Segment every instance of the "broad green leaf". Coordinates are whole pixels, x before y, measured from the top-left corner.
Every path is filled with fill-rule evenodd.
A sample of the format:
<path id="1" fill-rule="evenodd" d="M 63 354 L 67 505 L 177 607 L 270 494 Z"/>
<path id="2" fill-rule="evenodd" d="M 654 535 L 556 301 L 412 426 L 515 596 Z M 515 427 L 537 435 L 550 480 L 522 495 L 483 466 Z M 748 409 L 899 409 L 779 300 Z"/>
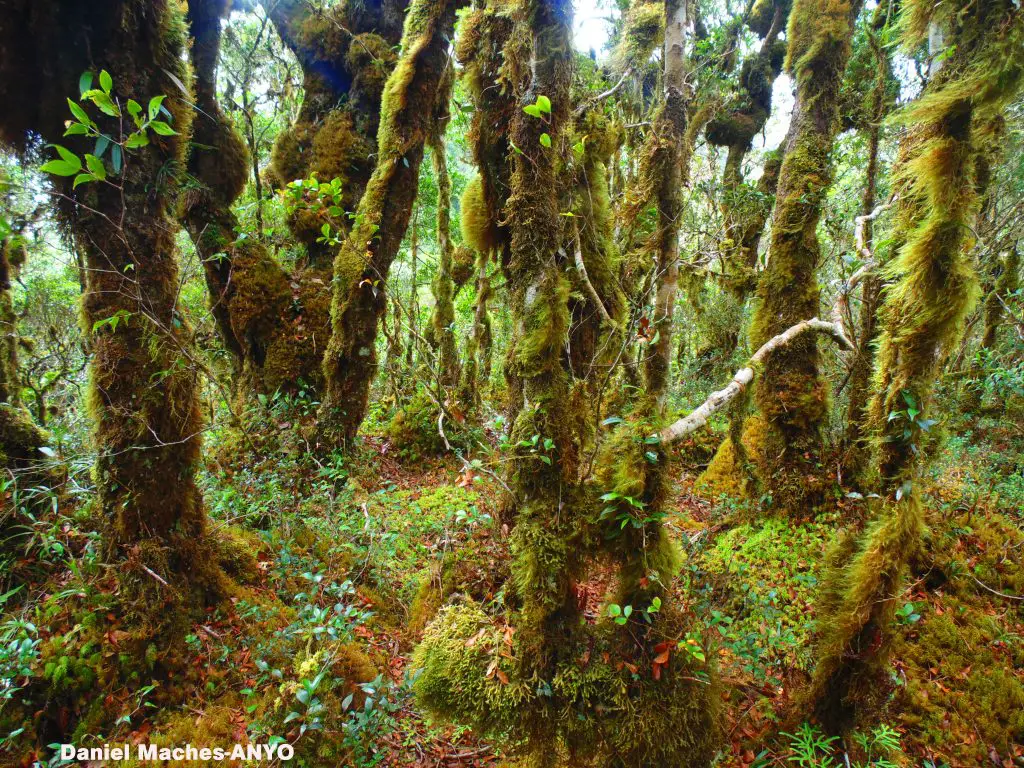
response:
<path id="1" fill-rule="evenodd" d="M 68 98 L 67 101 L 69 108 L 72 114 L 78 121 L 86 126 L 94 126 L 93 122 L 82 107 L 77 103 Z"/>
<path id="2" fill-rule="evenodd" d="M 540 111 L 546 113 L 550 114 L 552 107 L 550 99 L 544 95 L 539 95 L 536 100 L 536 104 Z"/>
<path id="3" fill-rule="evenodd" d="M 122 150 L 120 145 L 116 144 L 112 146 L 111 153 L 111 160 L 114 174 L 116 175 L 120 174 L 122 166 Z"/>
<path id="4" fill-rule="evenodd" d="M 81 161 L 76 154 L 73 153 L 69 150 L 59 145 L 52 145 L 57 152 L 64 161 L 70 164 L 75 165 L 80 169 L 82 166 Z"/>
<path id="5" fill-rule="evenodd" d="M 125 143 L 125 148 L 130 149 L 141 147 L 149 144 L 149 137 L 143 132 L 137 132 L 130 135 Z"/>
<path id="6" fill-rule="evenodd" d="M 162 95 L 151 97 L 148 106 L 147 112 L 150 120 L 154 120 L 158 114 L 162 103 L 166 97 Z"/>
<path id="7" fill-rule="evenodd" d="M 39 167 L 41 172 L 65 177 L 74 175 L 81 170 L 81 164 L 73 164 L 63 160 L 51 160 Z"/>
<path id="8" fill-rule="evenodd" d="M 112 79 L 110 74 L 105 70 L 101 70 L 99 77 L 99 83 L 104 92 L 109 95 L 112 88 Z"/>
<path id="9" fill-rule="evenodd" d="M 164 136 L 170 136 L 177 135 L 177 132 L 172 129 L 166 122 L 154 120 L 149 123 L 149 126 L 158 134 Z"/>
<path id="10" fill-rule="evenodd" d="M 535 104 L 531 104 L 524 107 L 524 112 L 533 117 L 540 118 L 541 116 L 541 111 L 539 107 Z"/>
<path id="11" fill-rule="evenodd" d="M 88 130 L 87 126 L 77 122 L 68 121 L 66 130 L 63 134 L 65 137 L 79 135 L 88 135 Z"/>
<path id="12" fill-rule="evenodd" d="M 91 71 L 86 71 L 80 76 L 79 85 L 79 91 L 80 95 L 91 89 L 92 87 L 94 75 Z"/>
<path id="13" fill-rule="evenodd" d="M 97 157 L 91 154 L 86 154 L 85 156 L 86 164 L 89 170 L 98 180 L 102 180 L 106 179 L 106 170 L 101 160 Z"/>
<path id="14" fill-rule="evenodd" d="M 541 134 L 540 139 L 540 144 L 549 149 L 552 145 L 552 141 L 549 134 L 545 132 Z"/>
<path id="15" fill-rule="evenodd" d="M 73 184 L 73 189 L 84 183 L 88 183 L 96 180 L 96 178 L 93 174 L 89 173 L 81 173 L 75 177 Z"/>

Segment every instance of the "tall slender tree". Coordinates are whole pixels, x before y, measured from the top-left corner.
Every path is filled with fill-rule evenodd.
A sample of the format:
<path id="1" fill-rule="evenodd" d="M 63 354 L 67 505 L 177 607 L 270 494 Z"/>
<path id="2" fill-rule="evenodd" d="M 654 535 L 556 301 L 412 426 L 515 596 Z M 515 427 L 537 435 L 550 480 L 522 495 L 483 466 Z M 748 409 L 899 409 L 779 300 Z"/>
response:
<path id="1" fill-rule="evenodd" d="M 796 81 L 796 102 L 785 145 L 777 192 L 767 268 L 760 277 L 750 342 L 756 348 L 794 324 L 818 315 L 820 299 L 816 273 L 820 256 L 817 227 L 831 178 L 830 153 L 839 122 L 838 92 L 850 53 L 854 22 L 862 4 L 861 0 L 795 0 L 789 21 L 787 68 Z M 755 398 L 767 429 L 761 454 L 757 459 L 763 485 L 777 506 L 795 516 L 806 515 L 821 498 L 826 482 L 819 464 L 821 424 L 826 412 L 827 392 L 819 374 L 816 336 L 805 336 L 771 353 L 764 363 L 764 373 L 755 389 Z"/>

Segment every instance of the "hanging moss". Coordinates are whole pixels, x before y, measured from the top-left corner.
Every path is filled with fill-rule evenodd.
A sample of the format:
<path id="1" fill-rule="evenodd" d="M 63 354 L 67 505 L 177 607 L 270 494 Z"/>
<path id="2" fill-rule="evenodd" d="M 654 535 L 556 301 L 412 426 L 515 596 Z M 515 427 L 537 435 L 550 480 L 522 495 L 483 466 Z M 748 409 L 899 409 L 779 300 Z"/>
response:
<path id="1" fill-rule="evenodd" d="M 460 202 L 460 225 L 463 239 L 469 247 L 478 252 L 490 253 L 500 245 L 500 236 L 496 225 L 488 210 L 483 193 L 483 182 L 480 175 L 476 175 L 469 182 L 464 189 Z"/>
<path id="2" fill-rule="evenodd" d="M 620 33 L 620 40 L 613 54 L 613 59 L 617 68 L 621 71 L 631 68 L 638 71 L 646 65 L 655 51 L 661 47 L 665 32 L 665 15 L 662 3 L 646 0 L 639 0 L 630 3 L 623 19 L 623 27 Z"/>
<path id="3" fill-rule="evenodd" d="M 513 38 L 529 28 L 534 49 L 549 52 L 534 62 L 532 82 L 521 98 L 529 104 L 541 93 L 553 103 L 549 122 L 520 113 L 512 117 L 510 138 L 521 151 L 513 156 L 506 219 L 510 237 L 505 271 L 516 327 L 506 364 L 519 388 L 513 396 L 521 402 L 509 437 L 515 448 L 507 478 L 518 500 L 510 525 L 511 573 L 504 592 L 509 615 L 494 619 L 473 603 L 445 607 L 428 627 L 413 660 L 419 672 L 414 688 L 419 702 L 438 718 L 468 724 L 482 734 L 524 744 L 529 766 L 573 765 L 708 765 L 714 748 L 716 696 L 712 671 L 677 654 L 657 676 L 650 671 L 659 641 L 683 635 L 683 619 L 666 603 L 650 629 L 637 622 L 624 629 L 607 618 L 591 625 L 581 613 L 575 586 L 586 579 L 595 563 L 613 561 L 618 579 L 608 598 L 650 605 L 651 595 L 664 594 L 679 565 L 678 552 L 656 517 L 618 537 L 604 538 L 597 497 L 606 490 L 636 495 L 655 512 L 664 500 L 664 457 L 651 437 L 661 417 L 656 398 L 644 398 L 601 450 L 594 487 L 578 487 L 580 447 L 587 439 L 588 400 L 585 381 L 573 381 L 565 347 L 571 320 L 566 240 L 573 242 L 561 212 L 560 183 L 579 186 L 577 215 L 595 230 L 580 246 L 591 255 L 597 285 L 615 265 L 601 240 L 608 228 L 605 162 L 614 144 L 595 133 L 594 156 L 581 158 L 581 177 L 573 178 L 561 150 L 568 151 L 571 68 L 570 2 L 525 2 Z M 538 142 L 541 130 L 552 137 L 550 149 Z"/>
<path id="4" fill-rule="evenodd" d="M 353 439 L 366 413 L 370 383 L 376 370 L 376 339 L 378 319 L 386 307 L 385 283 L 392 260 L 396 256 L 409 221 L 416 192 L 418 173 L 432 116 L 436 114 L 439 89 L 448 68 L 447 43 L 454 27 L 455 10 L 461 2 L 428 3 L 418 0 L 412 4 L 406 17 L 401 58 L 389 78 L 383 94 L 377 152 L 377 165 L 357 209 L 356 224 L 335 258 L 332 306 L 332 332 L 324 358 L 324 373 L 327 386 L 320 420 L 327 430 L 346 443 Z"/>
<path id="5" fill-rule="evenodd" d="M 931 390 L 944 360 L 959 340 L 965 318 L 977 297 L 976 281 L 967 254 L 977 203 L 974 130 L 1015 96 L 1024 76 L 1024 15 L 1009 1 L 966 7 L 953 16 L 932 16 L 937 12 L 930 3 L 914 2 L 903 5 L 901 21 L 906 46 L 917 46 L 931 21 L 946 25 L 955 51 L 904 115 L 911 128 L 894 173 L 901 196 L 897 222 L 898 232 L 907 239 L 887 271 L 892 284 L 885 293 L 876 371 L 876 392 L 869 409 L 872 431 L 877 438 L 878 468 L 885 494 L 878 520 L 868 529 L 848 565 L 837 559 L 830 577 L 832 588 L 821 612 L 820 659 L 809 695 L 815 711 L 831 729 L 845 728 L 871 708 L 879 691 L 885 689 L 895 601 L 908 561 L 919 545 L 923 526 L 920 490 L 916 487 L 922 431 L 917 423 L 932 411 Z"/>

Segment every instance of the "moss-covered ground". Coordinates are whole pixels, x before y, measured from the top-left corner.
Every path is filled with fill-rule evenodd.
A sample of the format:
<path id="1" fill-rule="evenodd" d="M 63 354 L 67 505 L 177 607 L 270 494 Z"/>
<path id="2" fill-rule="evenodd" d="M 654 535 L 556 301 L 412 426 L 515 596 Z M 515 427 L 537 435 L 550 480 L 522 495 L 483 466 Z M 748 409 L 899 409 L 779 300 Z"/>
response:
<path id="1" fill-rule="evenodd" d="M 501 604 L 508 563 L 506 535 L 497 522 L 504 490 L 485 473 L 466 468 L 455 458 L 404 451 L 389 438 L 390 414 L 375 414 L 357 451 L 316 461 L 306 449 L 303 425 L 314 409 L 295 398 L 267 404 L 265 437 L 243 448 L 237 435 L 212 435 L 202 483 L 220 559 L 232 582 L 232 596 L 183 631 L 176 646 L 135 648 L 131 617 L 121 615 L 111 595 L 116 577 L 99 564 L 90 508 L 67 497 L 29 528 L 30 545 L 12 572 L 43 586 L 5 598 L 0 655 L 5 687 L 0 709 L 0 745 L 17 765 L 57 765 L 46 745 L 71 732 L 79 745 L 140 740 L 160 745 L 286 740 L 296 745 L 296 766 L 515 766 L 507 749 L 456 727 L 431 724 L 414 703 L 410 659 L 425 626 L 447 602 Z M 929 531 L 899 602 L 892 667 L 893 692 L 881 721 L 897 733 L 902 748 L 894 764 L 920 766 L 1022 765 L 1024 736 L 1024 532 L 1020 436 L 993 423 L 979 423 L 939 455 L 925 494 Z M 814 605 L 827 551 L 844 524 L 862 519 L 869 500 L 842 496 L 821 516 L 799 523 L 782 516 L 768 517 L 751 501 L 703 496 L 693 489 L 725 431 L 694 436 L 675 451 L 666 525 L 686 553 L 675 587 L 695 654 L 715 655 L 723 685 L 723 734 L 719 766 L 784 765 L 793 754 L 787 733 L 801 726 L 792 716 L 814 664 Z M 588 599 L 584 617 L 600 613 L 612 587 L 600 568 L 578 590 Z"/>

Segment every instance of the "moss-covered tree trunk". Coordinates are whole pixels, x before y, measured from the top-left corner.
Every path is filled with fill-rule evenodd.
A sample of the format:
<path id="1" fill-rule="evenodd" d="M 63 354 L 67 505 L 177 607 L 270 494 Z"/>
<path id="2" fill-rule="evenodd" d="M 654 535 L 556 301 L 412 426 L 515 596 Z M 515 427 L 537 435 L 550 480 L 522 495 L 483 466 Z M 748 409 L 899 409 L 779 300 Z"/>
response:
<path id="1" fill-rule="evenodd" d="M 523 404 L 512 427 L 512 441 L 531 440 L 533 435 L 550 442 L 546 462 L 537 453 L 518 449 L 509 483 L 519 500 L 512 540 L 512 576 L 523 605 L 521 620 L 522 666 L 545 678 L 558 662 L 560 649 L 578 614 L 570 586 L 574 554 L 570 542 L 577 512 L 570 506 L 563 510 L 563 497 L 576 475 L 576 446 L 563 409 L 568 402 L 570 382 L 562 357 L 569 326 L 569 284 L 563 272 L 565 257 L 560 248 L 563 223 L 559 208 L 558 157 L 565 149 L 565 132 L 570 114 L 570 87 L 572 75 L 571 4 L 568 0 L 532 0 L 523 4 L 524 22 L 532 34 L 531 85 L 520 99 L 521 107 L 534 103 L 541 95 L 550 101 L 550 113 L 543 119 L 518 110 L 511 118 L 510 141 L 522 151 L 514 155 L 506 213 L 511 241 L 506 271 L 515 338 L 513 374 L 521 384 Z M 541 134 L 550 136 L 550 146 L 541 143 Z"/>
<path id="2" fill-rule="evenodd" d="M 868 443 L 867 404 L 871 394 L 871 381 L 878 330 L 877 314 L 883 283 L 878 265 L 863 278 L 860 309 L 860 331 L 849 377 L 848 400 L 844 438 L 843 476 L 859 485 L 870 463 L 870 447 Z M 857 245 L 874 255 L 873 241 L 874 221 L 871 217 L 876 206 L 880 173 L 880 147 L 882 122 L 894 106 L 892 87 L 894 82 L 889 55 L 880 38 L 883 29 L 889 18 L 889 5 L 883 2 L 876 9 L 866 32 L 868 49 L 867 66 L 874 70 L 874 83 L 866 103 L 866 112 L 862 117 L 852 116 L 851 123 L 861 129 L 867 140 L 867 162 L 865 172 L 865 187 L 861 203 L 861 215 L 863 219 L 863 242 Z M 846 77 L 860 80 L 865 70 L 859 65 L 858 57 L 854 57 Z M 849 83 L 855 89 L 860 83 Z"/>
<path id="3" fill-rule="evenodd" d="M 203 267 L 213 315 L 223 342 L 246 379 L 243 390 L 265 391 L 261 369 L 274 338 L 290 330 L 285 314 L 290 308 L 291 291 L 288 276 L 257 237 L 244 235 L 230 206 L 245 188 L 249 162 L 242 138 L 218 105 L 216 79 L 221 33 L 221 17 L 229 10 L 224 0 L 193 0 L 189 3 L 188 22 L 193 41 L 190 52 L 195 76 L 195 116 L 187 171 L 199 183 L 186 189 L 182 202 L 182 220 L 195 246 Z"/>
<path id="4" fill-rule="evenodd" d="M 796 81 L 797 95 L 779 178 L 767 268 L 759 280 L 756 309 L 751 329 L 751 342 L 755 348 L 799 321 L 818 316 L 819 290 L 816 275 L 820 253 L 816 230 L 831 179 L 830 154 L 839 119 L 838 91 L 849 56 L 854 23 L 862 0 L 796 0 L 789 20 L 787 66 Z M 806 515 L 822 497 L 825 485 L 824 470 L 819 466 L 820 428 L 826 412 L 827 392 L 819 373 L 816 337 L 803 337 L 771 354 L 754 393 L 767 427 L 765 451 L 759 461 L 763 485 L 777 506 L 795 516 Z"/>
<path id="5" fill-rule="evenodd" d="M 12 233 L 0 246 L 0 466 L 9 472 L 19 474 L 28 469 L 32 469 L 45 457 L 37 450 L 46 443 L 46 435 L 33 421 L 29 413 L 21 403 L 17 353 L 19 336 L 11 288 L 16 271 L 24 261 L 24 245 L 20 235 Z M 6 522 L 6 514 L 9 510 L 5 509 L 0 519 L 0 527 Z"/>
<path id="6" fill-rule="evenodd" d="M 727 159 L 723 177 L 720 205 L 724 219 L 725 235 L 721 248 L 726 286 L 741 303 L 756 286 L 756 271 L 759 243 L 769 214 L 780 167 L 780 157 L 774 153 L 768 154 L 756 192 L 744 184 L 742 165 L 755 137 L 762 132 L 771 113 L 773 85 L 781 72 L 786 46 L 777 38 L 785 29 L 791 4 L 790 0 L 776 0 L 758 4 L 758 11 L 746 22 L 762 37 L 759 49 L 742 63 L 738 80 L 738 93 L 731 109 L 710 119 L 704 132 L 710 144 L 727 148 Z"/>
<path id="7" fill-rule="evenodd" d="M 335 256 L 332 307 L 332 334 L 323 360 L 326 388 L 320 421 L 336 439 L 349 443 L 355 436 L 367 410 L 370 385 L 376 372 L 376 337 L 379 317 L 386 307 L 386 282 L 389 269 L 405 234 L 416 193 L 418 173 L 431 118 L 435 114 L 439 87 L 450 63 L 447 49 L 454 29 L 455 9 L 462 4 L 461 0 L 415 1 L 407 14 L 403 36 L 402 57 L 386 83 L 382 103 L 376 168 L 358 207 L 354 228 Z"/>
<path id="8" fill-rule="evenodd" d="M 465 349 L 464 362 L 462 369 L 459 396 L 460 405 L 464 412 L 479 407 L 481 390 L 490 380 L 491 336 L 491 320 L 488 309 L 488 303 L 490 295 L 490 279 L 488 273 L 488 254 L 484 252 L 476 252 L 476 294 L 474 302 L 473 330 Z"/>
<path id="9" fill-rule="evenodd" d="M 112 77 L 112 95 L 123 104 L 129 97 L 144 105 L 151 96 L 165 95 L 174 136 L 151 135 L 149 145 L 124 151 L 121 172 L 73 190 L 70 177 L 54 181 L 60 218 L 84 257 L 88 280 L 82 306 L 83 331 L 91 336 L 92 352 L 88 396 L 97 460 L 95 472 L 97 510 L 105 519 L 105 555 L 120 565 L 121 599 L 155 623 L 167 623 L 218 591 L 220 573 L 205 548 L 205 511 L 195 477 L 202 428 L 196 367 L 191 361 L 191 334 L 177 305 L 179 274 L 174 242 L 175 224 L 170 214 L 171 184 L 166 169 L 182 162 L 193 111 L 179 85 L 191 80 L 184 54 L 185 24 L 178 5 L 164 0 L 122 0 L 101 5 L 37 0 L 6 4 L 0 29 L 0 92 L 7 105 L 0 122 L 4 143 L 25 146 L 28 130 L 81 154 L 92 151 L 95 141 L 63 136 L 69 96 L 75 98 L 81 72 L 107 70 Z M 103 132 L 120 137 L 123 126 L 118 118 L 101 115 L 95 119 Z"/>
<path id="10" fill-rule="evenodd" d="M 454 247 L 451 237 L 451 206 L 452 184 L 447 161 L 445 135 L 450 119 L 450 103 L 454 80 L 454 68 L 448 68 L 441 86 L 433 128 L 427 140 L 430 147 L 433 167 L 437 183 L 437 206 L 436 233 L 438 245 L 438 266 L 431 286 L 434 303 L 430 321 L 431 336 L 438 351 L 437 369 L 438 383 L 454 397 L 460 378 L 458 347 L 455 335 L 455 315 L 454 298 L 456 289 L 453 277 L 454 261 Z"/>
<path id="11" fill-rule="evenodd" d="M 996 114 L 1018 93 L 1024 74 L 1024 15 L 1011 0 L 999 0 L 981 5 L 970 2 L 936 5 L 919 0 L 904 4 L 901 21 L 906 49 L 915 50 L 935 27 L 945 31 L 950 53 L 905 117 L 911 125 L 894 174 L 901 193 L 896 236 L 904 241 L 888 273 L 894 284 L 884 293 L 874 395 L 869 406 L 870 426 L 878 441 L 878 467 L 884 496 L 878 518 L 866 532 L 851 560 L 839 553 L 826 584 L 820 613 L 821 641 L 810 697 L 815 714 L 833 731 L 848 727 L 886 694 L 889 678 L 888 651 L 906 563 L 918 545 L 925 524 L 919 476 L 922 437 L 936 413 L 931 391 L 942 366 L 962 333 L 964 320 L 977 297 L 976 279 L 968 255 L 977 208 L 976 163 L 979 151 L 977 127 Z"/>
<path id="12" fill-rule="evenodd" d="M 685 52 L 685 37 L 689 23 L 686 0 L 666 0 L 664 89 L 665 101 L 652 128 L 652 135 L 658 143 L 652 165 L 659 177 L 654 181 L 658 216 L 656 267 L 657 284 L 652 323 L 656 337 L 646 359 L 645 371 L 647 394 L 657 400 L 659 413 L 664 414 L 672 356 L 671 340 L 675 301 L 679 278 L 679 237 L 682 213 L 683 145 L 687 124 L 687 58 Z"/>

